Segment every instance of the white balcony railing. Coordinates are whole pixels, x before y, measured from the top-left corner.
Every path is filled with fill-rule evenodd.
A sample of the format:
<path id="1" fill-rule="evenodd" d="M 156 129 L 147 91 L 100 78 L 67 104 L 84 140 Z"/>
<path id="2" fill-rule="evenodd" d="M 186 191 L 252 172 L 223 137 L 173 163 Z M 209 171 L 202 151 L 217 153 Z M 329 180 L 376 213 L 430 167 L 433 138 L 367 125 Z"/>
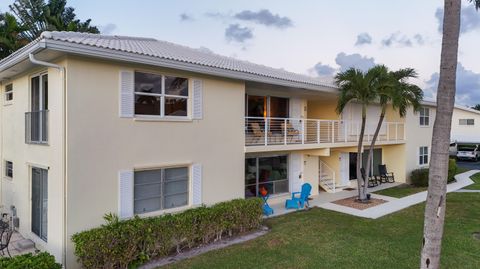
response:
<path id="1" fill-rule="evenodd" d="M 291 145 L 300 144 L 317 144 L 358 142 L 360 134 L 361 123 L 354 121 L 309 119 L 287 118 L 283 118 L 245 117 L 245 146 Z M 387 141 L 391 142 L 402 141 L 405 139 L 405 125 L 401 122 L 384 122 L 378 136 L 377 141 L 382 142 Z M 367 142 L 372 140 L 377 124 L 376 122 L 372 124 L 367 124 L 363 139 Z"/>

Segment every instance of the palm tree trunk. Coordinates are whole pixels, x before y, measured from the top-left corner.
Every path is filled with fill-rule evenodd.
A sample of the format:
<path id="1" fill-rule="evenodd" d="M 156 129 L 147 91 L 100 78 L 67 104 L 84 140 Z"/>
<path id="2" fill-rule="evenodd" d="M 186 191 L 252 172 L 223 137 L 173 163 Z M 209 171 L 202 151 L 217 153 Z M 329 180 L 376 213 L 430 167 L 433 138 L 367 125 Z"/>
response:
<path id="1" fill-rule="evenodd" d="M 385 109 L 383 106 L 380 116 L 375 132 L 370 145 L 369 152 L 367 160 L 366 174 L 368 178 L 368 176 L 370 172 L 371 164 L 372 163 L 374 146 L 375 144 L 385 116 Z M 368 191 L 368 182 L 364 187 L 364 192 L 367 193 Z"/>
<path id="2" fill-rule="evenodd" d="M 440 267 L 440 257 L 446 207 L 446 189 L 448 169 L 448 160 L 449 156 L 448 152 L 450 139 L 451 121 L 455 98 L 456 74 L 461 8 L 461 0 L 445 0 L 444 11 L 443 34 L 439 82 L 437 94 L 437 111 L 433 131 L 431 151 L 431 158 L 429 170 L 429 183 L 424 222 L 424 233 L 421 254 L 421 268 L 432 268 L 436 269 Z"/>
<path id="3" fill-rule="evenodd" d="M 367 182 L 366 180 L 364 181 L 361 173 L 362 161 L 362 155 L 363 139 L 365 130 L 366 120 L 366 107 L 364 104 L 362 107 L 362 120 L 361 127 L 358 144 L 357 151 L 357 161 L 356 165 L 357 175 L 357 182 L 358 186 L 359 200 L 363 201 L 366 200 L 366 194 L 364 190 L 364 188 L 362 188 L 362 183 L 367 186 Z"/>

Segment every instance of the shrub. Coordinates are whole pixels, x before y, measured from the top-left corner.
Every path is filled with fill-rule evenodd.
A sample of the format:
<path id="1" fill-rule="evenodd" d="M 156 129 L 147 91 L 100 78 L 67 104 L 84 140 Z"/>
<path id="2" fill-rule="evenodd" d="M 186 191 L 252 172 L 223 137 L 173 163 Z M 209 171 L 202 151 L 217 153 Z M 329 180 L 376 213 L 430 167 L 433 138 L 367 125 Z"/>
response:
<path id="1" fill-rule="evenodd" d="M 411 184 L 417 187 L 427 187 L 428 185 L 428 180 L 429 172 L 428 168 L 422 168 L 414 170 L 411 173 Z"/>
<path id="2" fill-rule="evenodd" d="M 262 219 L 262 199 L 246 199 L 240 199 L 219 203 L 209 207 L 204 206 L 192 209 L 176 214 L 170 214 L 149 218 L 140 218 L 136 216 L 132 219 L 120 221 L 112 214 L 106 215 L 107 223 L 100 227 L 74 234 L 71 238 L 75 245 L 75 254 L 84 268 L 126 268 L 144 263 L 153 258 L 159 258 L 220 239 L 225 236 L 232 236 L 256 229 L 260 226 Z"/>
<path id="3" fill-rule="evenodd" d="M 419 187 L 426 187 L 428 186 L 428 182 L 429 172 L 428 168 L 420 168 L 422 169 L 417 169 L 411 172 L 411 179 L 412 185 Z M 454 176 L 455 176 L 457 172 L 457 168 L 456 161 L 455 159 L 449 159 L 448 170 L 448 176 L 447 183 L 453 182 L 455 180 Z"/>
<path id="4" fill-rule="evenodd" d="M 46 252 L 43 252 L 36 255 L 28 254 L 21 255 L 10 258 L 6 257 L 4 258 L 0 258 L 0 268 L 5 269 L 60 269 L 63 267 L 58 263 L 56 263 L 54 256 Z"/>

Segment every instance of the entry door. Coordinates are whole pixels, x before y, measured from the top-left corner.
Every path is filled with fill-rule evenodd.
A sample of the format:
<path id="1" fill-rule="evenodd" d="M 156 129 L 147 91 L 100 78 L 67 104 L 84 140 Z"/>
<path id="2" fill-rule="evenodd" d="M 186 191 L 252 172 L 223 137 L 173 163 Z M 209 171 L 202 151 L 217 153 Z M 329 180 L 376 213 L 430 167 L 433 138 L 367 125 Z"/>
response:
<path id="1" fill-rule="evenodd" d="M 48 220 L 47 216 L 48 212 L 48 171 L 40 168 L 32 167 L 32 221 L 31 228 L 32 232 L 38 236 L 45 241 L 47 241 L 47 230 Z"/>
<path id="2" fill-rule="evenodd" d="M 347 186 L 350 184 L 349 165 L 349 153 L 340 153 L 340 185 L 343 186 Z"/>

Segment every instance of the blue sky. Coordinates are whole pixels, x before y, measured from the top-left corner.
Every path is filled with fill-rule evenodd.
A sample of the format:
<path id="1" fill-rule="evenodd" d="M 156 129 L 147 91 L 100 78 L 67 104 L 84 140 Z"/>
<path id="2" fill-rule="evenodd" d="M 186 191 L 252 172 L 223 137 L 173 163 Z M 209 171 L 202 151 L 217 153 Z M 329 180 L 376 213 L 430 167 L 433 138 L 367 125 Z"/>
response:
<path id="1" fill-rule="evenodd" d="M 279 0 L 259 1 L 181 0 L 169 1 L 147 0 L 127 1 L 69 0 L 68 4 L 75 7 L 77 15 L 82 19 L 91 18 L 93 23 L 107 34 L 151 37 L 197 48 L 207 49 L 216 53 L 295 72 L 328 79 L 334 73 L 349 67 L 367 68 L 376 63 L 382 63 L 393 69 L 412 67 L 418 71 L 419 77 L 414 82 L 423 88 L 427 97 L 435 97 L 436 85 L 438 77 L 441 36 L 439 25 L 442 15 L 443 1 L 433 0 L 421 0 L 388 1 L 380 0 L 358 1 L 354 0 L 340 1 L 293 1 Z M 480 62 L 475 54 L 480 43 L 480 12 L 476 12 L 473 6 L 464 1 L 459 56 L 457 102 L 466 105 L 480 104 Z M 1 0 L 0 11 L 7 11 L 10 0 Z"/>

